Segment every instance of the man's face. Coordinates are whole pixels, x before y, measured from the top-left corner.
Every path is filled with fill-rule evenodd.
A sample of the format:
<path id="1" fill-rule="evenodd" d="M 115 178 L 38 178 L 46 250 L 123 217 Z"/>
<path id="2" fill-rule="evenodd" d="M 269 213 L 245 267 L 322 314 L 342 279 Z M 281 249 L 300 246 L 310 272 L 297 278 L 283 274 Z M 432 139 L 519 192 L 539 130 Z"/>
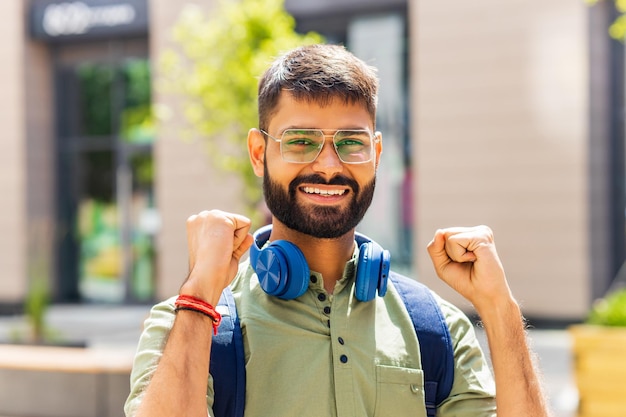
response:
<path id="1" fill-rule="evenodd" d="M 280 152 L 280 143 L 268 138 L 265 153 L 263 176 L 263 188 L 267 206 L 275 217 L 289 228 L 305 234 L 321 238 L 337 238 L 349 232 L 358 224 L 365 214 L 371 202 L 375 186 L 375 173 L 381 146 L 376 145 L 372 153 L 372 161 L 360 164 L 345 164 L 339 158 L 333 146 L 332 136 L 328 136 L 317 160 L 309 163 L 295 163 L 283 161 Z M 331 135 L 338 129 L 368 130 L 372 132 L 373 127 L 367 110 L 359 105 L 346 104 L 338 99 L 324 106 L 313 103 L 296 101 L 288 94 L 283 93 L 276 111 L 268 127 L 268 133 L 279 139 L 286 128 L 318 128 Z"/>

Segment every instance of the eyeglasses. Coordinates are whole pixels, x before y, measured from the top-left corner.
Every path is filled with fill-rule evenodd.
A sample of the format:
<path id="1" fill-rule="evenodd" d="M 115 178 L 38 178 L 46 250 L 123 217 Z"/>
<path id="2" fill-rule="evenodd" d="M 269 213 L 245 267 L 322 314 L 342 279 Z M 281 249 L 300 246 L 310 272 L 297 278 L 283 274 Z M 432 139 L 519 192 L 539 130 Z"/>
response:
<path id="1" fill-rule="evenodd" d="M 262 130 L 261 132 L 280 144 L 280 149 L 283 160 L 295 163 L 310 163 L 316 160 L 322 150 L 327 137 L 332 137 L 334 148 L 339 158 L 343 163 L 350 164 L 359 164 L 371 161 L 373 154 L 373 148 L 372 144 L 380 141 L 369 130 L 337 130 L 334 134 L 330 135 L 325 134 L 322 129 L 288 129 L 284 131 L 279 139 Z"/>

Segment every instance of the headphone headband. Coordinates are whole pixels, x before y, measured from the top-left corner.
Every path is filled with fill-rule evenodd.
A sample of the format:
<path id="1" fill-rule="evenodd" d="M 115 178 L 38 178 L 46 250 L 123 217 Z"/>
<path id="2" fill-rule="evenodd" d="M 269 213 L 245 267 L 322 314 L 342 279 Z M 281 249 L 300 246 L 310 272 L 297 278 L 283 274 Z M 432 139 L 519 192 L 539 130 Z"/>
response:
<path id="1" fill-rule="evenodd" d="M 252 265 L 255 266 L 260 252 L 265 244 L 269 239 L 272 229 L 272 224 L 261 227 L 253 234 L 253 243 L 250 249 L 250 260 Z"/>

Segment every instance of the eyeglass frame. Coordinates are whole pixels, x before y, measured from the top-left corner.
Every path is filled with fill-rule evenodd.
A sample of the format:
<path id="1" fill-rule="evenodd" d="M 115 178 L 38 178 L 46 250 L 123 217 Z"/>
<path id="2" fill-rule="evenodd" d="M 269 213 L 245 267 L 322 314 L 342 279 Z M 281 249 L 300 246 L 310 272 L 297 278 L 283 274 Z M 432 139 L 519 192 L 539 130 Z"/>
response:
<path id="1" fill-rule="evenodd" d="M 372 145 L 379 143 L 381 140 L 378 135 L 367 129 L 331 129 L 309 128 L 291 128 L 285 129 L 281 134 L 281 139 L 275 137 L 264 130 L 259 128 L 258 130 L 263 134 L 267 136 L 279 144 L 281 157 L 285 161 L 291 163 L 306 164 L 315 162 L 321 153 L 326 143 L 326 137 L 332 137 L 333 148 L 337 156 L 342 163 L 354 165 L 364 164 L 370 162 L 374 157 L 375 147 L 372 146 L 369 159 L 357 162 L 348 162 L 343 160 L 337 148 L 337 144 L 335 142 L 335 138 L 338 132 L 367 132 L 372 140 Z M 320 148 L 314 158 L 310 161 L 293 161 L 285 159 L 283 151 L 283 140 L 282 138 L 286 132 L 292 130 L 308 130 L 321 132 L 324 139 Z M 334 130 L 334 134 L 325 134 L 329 130 Z"/>

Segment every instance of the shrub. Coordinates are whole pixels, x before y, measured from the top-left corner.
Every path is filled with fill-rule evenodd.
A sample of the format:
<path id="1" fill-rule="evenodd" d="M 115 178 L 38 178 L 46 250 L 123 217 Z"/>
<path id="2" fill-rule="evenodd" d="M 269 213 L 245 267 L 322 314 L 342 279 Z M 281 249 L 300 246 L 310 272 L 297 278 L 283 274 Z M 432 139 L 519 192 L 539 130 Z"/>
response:
<path id="1" fill-rule="evenodd" d="M 597 301 L 592 308 L 587 319 L 587 323 L 606 326 L 616 326 L 626 327 L 626 288 L 622 288 Z"/>

